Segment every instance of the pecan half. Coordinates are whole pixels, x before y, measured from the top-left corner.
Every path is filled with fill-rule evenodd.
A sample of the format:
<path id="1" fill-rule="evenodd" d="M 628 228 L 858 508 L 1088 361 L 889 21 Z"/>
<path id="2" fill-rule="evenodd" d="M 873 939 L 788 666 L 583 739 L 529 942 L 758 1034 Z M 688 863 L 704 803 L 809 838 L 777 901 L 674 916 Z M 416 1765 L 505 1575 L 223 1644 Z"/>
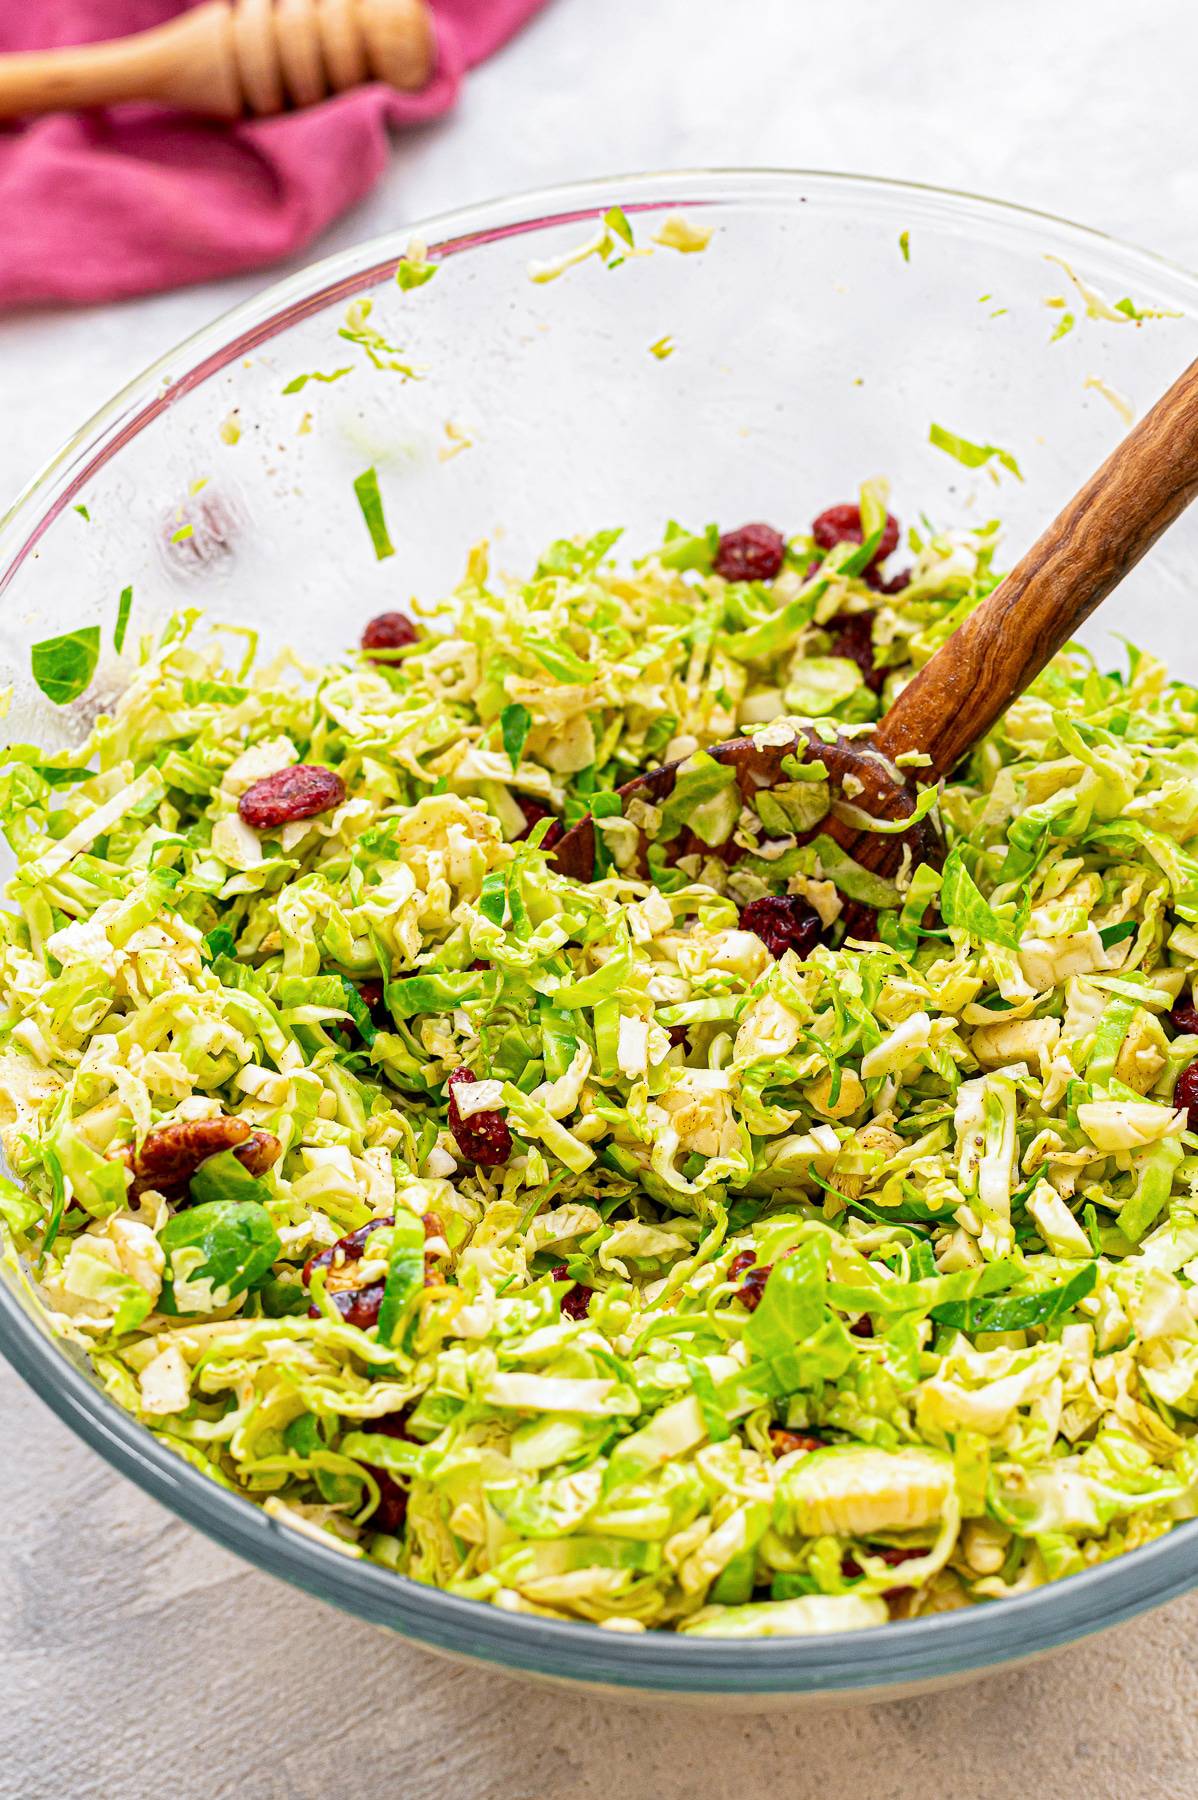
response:
<path id="1" fill-rule="evenodd" d="M 214 1155 L 245 1143 L 252 1133 L 248 1123 L 243 1118 L 220 1115 L 213 1118 L 178 1121 L 150 1129 L 133 1157 L 134 1176 L 156 1186 L 176 1187 L 189 1180 L 203 1161 Z"/>
<path id="2" fill-rule="evenodd" d="M 274 1134 L 262 1129 L 254 1129 L 247 1140 L 234 1148 L 234 1156 L 254 1177 L 262 1177 L 282 1156 L 282 1144 Z"/>
<path id="3" fill-rule="evenodd" d="M 134 1198 L 151 1189 L 176 1198 L 207 1159 L 230 1148 L 250 1174 L 261 1177 L 282 1155 L 281 1141 L 271 1132 L 251 1128 L 244 1118 L 220 1115 L 214 1118 L 178 1121 L 150 1129 L 137 1152 L 123 1151 L 122 1158 L 132 1169 L 134 1178 L 129 1197 Z"/>
<path id="4" fill-rule="evenodd" d="M 431 1251 L 426 1248 L 424 1259 L 424 1273 L 423 1280 L 426 1287 L 439 1284 L 444 1278 L 437 1265 L 441 1255 L 439 1251 Z M 445 1239 L 445 1229 L 442 1221 L 438 1215 L 431 1211 L 421 1216 L 426 1242 L 433 1238 Z"/>

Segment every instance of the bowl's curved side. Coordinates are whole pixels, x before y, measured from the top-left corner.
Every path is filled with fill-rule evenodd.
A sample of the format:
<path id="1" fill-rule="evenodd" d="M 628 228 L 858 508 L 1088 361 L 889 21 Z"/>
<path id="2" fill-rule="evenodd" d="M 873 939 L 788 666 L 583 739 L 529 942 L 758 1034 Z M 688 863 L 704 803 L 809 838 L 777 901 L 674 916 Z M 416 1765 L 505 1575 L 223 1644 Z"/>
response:
<path id="1" fill-rule="evenodd" d="M 0 1295 L 0 1353 L 79 1437 L 150 1495 L 222 1546 L 313 1595 L 438 1653 L 555 1682 L 626 1695 L 793 1703 L 837 1697 L 860 1702 L 900 1696 L 1049 1653 L 1184 1594 L 1198 1583 L 1198 1520 L 1119 1560 L 1003 1601 L 870 1630 L 799 1639 L 703 1641 L 667 1633 L 627 1633 L 509 1613 L 419 1584 L 302 1536 L 241 1497 L 200 1476 L 94 1387 L 88 1376 L 63 1357 L 35 1315 Z M 53 1384 L 43 1384 L 48 1361 L 53 1367 Z"/>

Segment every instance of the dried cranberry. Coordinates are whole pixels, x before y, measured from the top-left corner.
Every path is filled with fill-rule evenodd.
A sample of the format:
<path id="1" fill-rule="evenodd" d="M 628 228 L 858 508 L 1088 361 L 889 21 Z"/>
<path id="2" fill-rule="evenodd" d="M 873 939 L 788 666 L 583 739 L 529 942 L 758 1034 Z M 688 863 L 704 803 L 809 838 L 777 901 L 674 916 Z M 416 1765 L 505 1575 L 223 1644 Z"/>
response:
<path id="1" fill-rule="evenodd" d="M 847 542 L 859 545 L 864 541 L 859 507 L 855 504 L 847 503 L 829 507 L 815 519 L 812 526 L 812 535 L 816 544 L 824 551 L 830 550 L 838 543 Z M 885 561 L 896 549 L 899 538 L 899 522 L 887 512 L 879 544 L 870 563 L 871 568 Z"/>
<path id="2" fill-rule="evenodd" d="M 397 1536 L 402 1529 L 406 1518 L 407 1496 L 406 1489 L 388 1472 L 372 1466 L 371 1470 L 379 1489 L 379 1501 L 367 1524 L 369 1529 Z"/>
<path id="3" fill-rule="evenodd" d="M 384 980 L 371 978 L 358 983 L 358 994 L 370 1014 L 372 1021 L 378 1028 L 389 1031 L 394 1028 L 392 1019 L 386 1003 Z"/>
<path id="4" fill-rule="evenodd" d="M 904 1548 L 888 1546 L 867 1545 L 868 1554 L 881 1560 L 889 1566 L 897 1567 L 909 1560 L 922 1557 L 928 1553 L 924 1548 Z M 860 1565 L 851 1553 L 846 1553 L 841 1560 L 841 1575 L 846 1578 L 856 1578 L 863 1573 Z M 884 1589 L 883 1597 L 888 1600 L 906 1592 L 905 1588 Z"/>
<path id="5" fill-rule="evenodd" d="M 729 1266 L 728 1279 L 735 1279 L 746 1267 L 748 1271 L 745 1280 L 734 1296 L 750 1311 L 755 1311 L 761 1299 L 773 1268 L 772 1264 L 755 1267 L 749 1266 L 753 1260 L 754 1252 L 745 1251 L 734 1258 Z M 795 1255 L 799 1246 L 794 1244 L 780 1253 L 783 1259 Z"/>
<path id="6" fill-rule="evenodd" d="M 227 499 L 209 487 L 198 499 L 189 501 L 185 508 L 170 508 L 163 522 L 166 555 L 175 563 L 192 569 L 226 561 L 234 555 L 242 520 Z"/>
<path id="7" fill-rule="evenodd" d="M 407 1428 L 409 1413 L 407 1409 L 399 1412 L 387 1414 L 375 1419 L 364 1420 L 360 1422 L 359 1429 L 375 1434 L 387 1436 L 410 1442 L 414 1442 Z"/>
<path id="8" fill-rule="evenodd" d="M 594 1290 L 582 1283 L 576 1283 L 562 1296 L 560 1307 L 562 1314 L 571 1319 L 577 1321 L 587 1316 L 591 1297 Z M 569 1279 L 568 1266 L 563 1264 L 554 1267 L 551 1273 L 554 1281 L 564 1281 Z"/>
<path id="9" fill-rule="evenodd" d="M 526 821 L 525 828 L 511 841 L 518 842 L 525 840 L 534 828 L 542 819 L 553 817 L 553 821 L 542 840 L 541 848 L 548 849 L 563 835 L 563 827 L 560 821 L 552 816 L 551 809 L 532 799 L 518 794 L 514 797 Z"/>
<path id="10" fill-rule="evenodd" d="M 753 1267 L 756 1260 L 755 1252 L 751 1250 L 746 1250 L 739 1253 L 730 1261 L 726 1276 L 727 1281 L 734 1281 L 749 1268 Z"/>
<path id="11" fill-rule="evenodd" d="M 1192 1001 L 1187 1002 L 1179 1001 L 1168 1015 L 1169 1023 L 1177 1034 L 1198 1035 L 1198 1010 Z"/>
<path id="12" fill-rule="evenodd" d="M 330 811 L 343 803 L 346 793 L 343 781 L 335 771 L 324 766 L 300 764 L 281 770 L 254 783 L 242 795 L 238 803 L 238 813 L 245 824 L 256 830 L 269 830 Z"/>
<path id="13" fill-rule="evenodd" d="M 421 635 L 419 629 L 408 616 L 398 611 L 384 612 L 370 620 L 362 633 L 361 646 L 364 652 L 389 652 L 401 649 L 418 641 Z M 372 655 L 371 660 L 386 661 L 391 659 Z"/>
<path id="14" fill-rule="evenodd" d="M 394 1215 L 384 1215 L 370 1220 L 361 1227 L 343 1236 L 332 1245 L 309 1258 L 303 1267 L 302 1279 L 305 1286 L 310 1284 L 312 1273 L 318 1268 L 336 1266 L 359 1261 L 363 1255 L 369 1238 L 376 1230 L 394 1225 Z"/>
<path id="15" fill-rule="evenodd" d="M 385 1292 L 385 1281 L 379 1280 L 365 1285 L 360 1288 L 335 1291 L 328 1296 L 337 1311 L 346 1323 L 364 1331 L 370 1330 L 377 1324 Z M 309 1317 L 320 1317 L 319 1308 L 309 1307 Z"/>
<path id="16" fill-rule="evenodd" d="M 844 937 L 869 942 L 877 939 L 877 911 L 863 902 L 847 899 L 843 903 L 840 921 L 844 929 Z"/>
<path id="17" fill-rule="evenodd" d="M 773 1265 L 763 1265 L 749 1270 L 742 1285 L 738 1289 L 735 1297 L 750 1311 L 755 1311 L 763 1296 L 766 1284 L 772 1272 Z"/>
<path id="18" fill-rule="evenodd" d="M 771 1425 L 768 1431 L 775 1456 L 781 1457 L 799 1450 L 810 1452 L 825 1447 L 825 1441 L 815 1435 L 796 1432 L 784 1427 Z"/>
<path id="19" fill-rule="evenodd" d="M 1176 1108 L 1186 1110 L 1188 1128 L 1192 1131 L 1198 1130 L 1198 1061 L 1193 1061 L 1183 1069 L 1177 1079 L 1173 1094 L 1173 1103 Z"/>
<path id="20" fill-rule="evenodd" d="M 874 1334 L 872 1320 L 868 1314 L 862 1314 L 849 1328 L 851 1334 L 861 1338 L 872 1338 Z"/>
<path id="21" fill-rule="evenodd" d="M 302 1281 L 305 1287 L 310 1286 L 313 1272 L 318 1268 L 342 1268 L 345 1264 L 358 1262 L 363 1256 L 368 1238 L 375 1230 L 395 1224 L 393 1214 L 369 1220 L 365 1225 L 342 1237 L 332 1246 L 313 1255 L 303 1266 Z M 343 1319 L 363 1330 L 370 1329 L 377 1321 L 384 1293 L 384 1282 L 377 1281 L 356 1289 L 350 1288 L 330 1292 L 328 1296 Z M 311 1306 L 308 1317 L 317 1318 L 321 1316 L 319 1307 Z"/>
<path id="22" fill-rule="evenodd" d="M 863 612 L 851 614 L 838 614 L 828 621 L 827 629 L 833 635 L 829 654 L 854 662 L 860 671 L 866 686 L 874 693 L 880 692 L 885 680 L 885 671 L 875 666 L 873 654 L 872 613 Z"/>
<path id="23" fill-rule="evenodd" d="M 582 1283 L 577 1283 L 561 1300 L 561 1310 L 563 1314 L 575 1321 L 581 1320 L 588 1315 L 591 1296 L 594 1290 Z"/>
<path id="24" fill-rule="evenodd" d="M 794 950 L 801 960 L 806 958 L 821 940 L 822 922 L 814 908 L 798 896 L 785 895 L 764 897 L 750 902 L 740 910 L 739 921 L 742 928 L 757 935 L 774 958 L 779 959 L 789 950 Z"/>
<path id="25" fill-rule="evenodd" d="M 378 979 L 368 979 L 358 984 L 358 994 L 364 1005 L 372 1011 L 384 1003 L 385 991 L 385 985 L 383 981 Z"/>
<path id="26" fill-rule="evenodd" d="M 864 580 L 869 587 L 880 594 L 891 596 L 902 593 L 912 582 L 912 570 L 908 568 L 889 578 L 883 577 L 875 562 L 865 571 Z"/>
<path id="27" fill-rule="evenodd" d="M 677 1025 L 667 1028 L 669 1040 L 671 1048 L 676 1047 L 687 1047 L 689 1026 Z"/>
<path id="28" fill-rule="evenodd" d="M 772 581 L 779 574 L 785 558 L 786 542 L 783 536 L 770 526 L 762 523 L 752 523 L 720 536 L 713 567 L 716 573 L 729 582 Z"/>
<path id="29" fill-rule="evenodd" d="M 369 979 L 356 984 L 358 996 L 366 1008 L 372 1023 L 378 1030 L 391 1031 L 395 1028 L 385 1001 L 385 983 L 381 980 Z M 355 1020 L 348 1018 L 331 1028 L 342 1043 L 349 1044 L 356 1038 L 364 1042 L 361 1030 Z"/>
<path id="30" fill-rule="evenodd" d="M 477 1112 L 464 1119 L 459 1112 L 454 1092 L 454 1088 L 475 1083 L 477 1077 L 467 1068 L 458 1068 L 449 1076 L 448 1126 L 462 1154 L 479 1166 L 486 1168 L 496 1167 L 506 1162 L 512 1150 L 511 1134 L 503 1115 L 496 1111 Z"/>
<path id="31" fill-rule="evenodd" d="M 367 1522 L 370 1529 L 395 1535 L 402 1529 L 406 1516 L 407 1490 L 393 1475 L 375 1465 L 365 1464 L 376 1480 L 379 1490 L 379 1502 Z M 367 1433 L 387 1436 L 413 1442 L 407 1429 L 407 1412 L 398 1412 L 375 1419 L 360 1420 L 359 1429 Z"/>
<path id="32" fill-rule="evenodd" d="M 878 1557 L 889 1566 L 897 1567 L 909 1560 L 917 1559 L 927 1554 L 923 1548 L 907 1548 L 888 1546 L 870 1546 L 870 1554 Z"/>

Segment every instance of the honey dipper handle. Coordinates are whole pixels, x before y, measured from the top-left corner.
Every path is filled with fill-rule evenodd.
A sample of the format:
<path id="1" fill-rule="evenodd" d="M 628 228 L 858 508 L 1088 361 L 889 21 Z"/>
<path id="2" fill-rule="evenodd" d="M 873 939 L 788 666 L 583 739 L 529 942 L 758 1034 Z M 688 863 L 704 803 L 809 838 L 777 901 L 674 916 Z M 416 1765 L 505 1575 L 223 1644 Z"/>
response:
<path id="1" fill-rule="evenodd" d="M 430 77 L 436 58 L 436 39 L 427 0 L 206 0 L 200 5 L 151 30 L 122 39 L 48 51 L 0 56 L 0 119 L 75 108 L 145 100 L 216 117 L 237 118 L 245 111 L 267 115 L 287 105 L 306 106 L 368 79 L 381 80 L 404 92 L 419 90 Z"/>
<path id="2" fill-rule="evenodd" d="M 1198 361 L 1194 362 L 1144 416 L 987 599 L 957 629 L 898 698 L 878 727 L 874 746 L 890 758 L 909 750 L 931 755 L 932 769 L 920 771 L 920 781 L 947 774 L 986 732 L 1198 494 Z"/>
<path id="3" fill-rule="evenodd" d="M 243 108 L 237 75 L 228 0 L 207 0 L 204 4 L 161 26 L 123 39 L 39 52 L 16 53 L 0 58 L 0 117 L 6 118 L 137 100 L 150 100 L 190 107 L 220 116 L 237 117 Z"/>

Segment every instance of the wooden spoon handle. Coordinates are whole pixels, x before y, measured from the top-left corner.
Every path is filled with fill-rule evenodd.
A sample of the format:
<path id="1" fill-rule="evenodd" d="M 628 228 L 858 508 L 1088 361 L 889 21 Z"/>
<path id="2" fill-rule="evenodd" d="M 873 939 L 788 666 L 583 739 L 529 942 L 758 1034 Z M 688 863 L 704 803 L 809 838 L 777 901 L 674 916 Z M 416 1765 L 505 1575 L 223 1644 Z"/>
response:
<path id="1" fill-rule="evenodd" d="M 932 769 L 919 772 L 921 781 L 945 775 L 985 733 L 1198 494 L 1198 361 L 1194 362 L 1133 429 L 988 598 L 956 630 L 900 695 L 879 725 L 873 745 L 886 756 L 921 750 L 932 757 Z"/>

